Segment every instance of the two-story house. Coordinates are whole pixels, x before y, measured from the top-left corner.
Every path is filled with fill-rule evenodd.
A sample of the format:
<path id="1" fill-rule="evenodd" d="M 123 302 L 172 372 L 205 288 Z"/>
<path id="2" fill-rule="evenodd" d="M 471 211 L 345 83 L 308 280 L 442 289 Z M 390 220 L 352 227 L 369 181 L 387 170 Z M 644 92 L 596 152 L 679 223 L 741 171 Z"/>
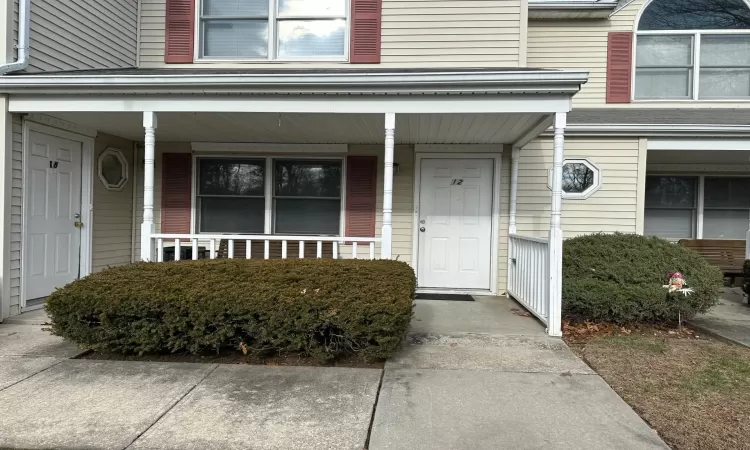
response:
<path id="1" fill-rule="evenodd" d="M 0 21 L 7 26 L 0 39 L 8 63 L 0 68 L 1 139 L 5 150 L 0 161 L 2 216 L 0 231 L 1 318 L 34 308 L 57 286 L 105 267 L 145 260 L 216 257 L 253 258 L 397 258 L 413 265 L 422 291 L 498 294 L 508 292 L 548 324 L 549 334 L 560 335 L 562 238 L 584 233 L 621 231 L 674 238 L 746 238 L 750 205 L 750 5 L 741 0 L 66 0 L 0 0 Z"/>

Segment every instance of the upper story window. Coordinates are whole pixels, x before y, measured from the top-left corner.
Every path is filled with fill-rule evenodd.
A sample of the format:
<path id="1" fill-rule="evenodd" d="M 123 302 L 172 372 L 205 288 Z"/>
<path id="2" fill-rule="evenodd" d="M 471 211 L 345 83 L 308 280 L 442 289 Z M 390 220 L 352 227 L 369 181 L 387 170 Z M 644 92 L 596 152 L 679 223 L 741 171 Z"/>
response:
<path id="1" fill-rule="evenodd" d="M 200 0 L 200 58 L 207 59 L 278 60 L 309 59 L 344 60 L 347 54 L 348 32 L 348 0 Z"/>
<path id="2" fill-rule="evenodd" d="M 636 51 L 635 99 L 699 100 L 750 99 L 750 5 L 744 0 L 654 0 L 645 9 L 638 24 Z"/>

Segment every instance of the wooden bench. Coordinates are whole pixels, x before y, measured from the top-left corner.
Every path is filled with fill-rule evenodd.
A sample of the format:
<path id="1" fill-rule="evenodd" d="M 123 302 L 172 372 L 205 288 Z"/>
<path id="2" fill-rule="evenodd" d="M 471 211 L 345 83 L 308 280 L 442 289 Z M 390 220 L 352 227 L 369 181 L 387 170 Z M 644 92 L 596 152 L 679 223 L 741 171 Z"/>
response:
<path id="1" fill-rule="evenodd" d="M 746 244 L 745 240 L 700 239 L 684 239 L 679 241 L 679 244 L 683 246 L 699 253 L 711 264 L 717 266 L 722 271 L 725 276 L 730 276 L 734 285 L 734 278 L 743 275 L 743 266 L 745 259 L 745 248 Z"/>

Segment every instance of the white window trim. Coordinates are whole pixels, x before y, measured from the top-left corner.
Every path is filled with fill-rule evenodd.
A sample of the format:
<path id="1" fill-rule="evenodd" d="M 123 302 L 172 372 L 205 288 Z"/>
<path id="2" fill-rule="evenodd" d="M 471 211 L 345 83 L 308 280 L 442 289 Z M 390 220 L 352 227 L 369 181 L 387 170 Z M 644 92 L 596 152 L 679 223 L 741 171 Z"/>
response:
<path id="1" fill-rule="evenodd" d="M 194 51 L 193 62 L 198 63 L 275 63 L 298 62 L 349 62 L 351 27 L 351 0 L 346 0 L 345 11 L 345 16 L 310 17 L 304 16 L 294 16 L 282 17 L 282 19 L 317 19 L 321 20 L 330 19 L 344 19 L 346 23 L 344 39 L 344 54 L 340 56 L 317 56 L 290 58 L 277 58 L 278 42 L 277 23 L 279 18 L 278 9 L 278 0 L 269 0 L 269 10 L 268 19 L 269 23 L 268 34 L 268 50 L 266 58 L 204 57 L 202 57 L 201 13 L 203 0 L 195 0 L 194 39 Z"/>
<path id="2" fill-rule="evenodd" d="M 121 150 L 113 147 L 107 147 L 98 158 L 97 163 L 97 173 L 101 182 L 108 191 L 121 191 L 127 183 L 129 170 L 127 161 Z M 119 182 L 115 184 L 109 183 L 104 176 L 102 169 L 103 160 L 109 155 L 115 156 L 121 164 L 121 178 Z"/>
<path id="3" fill-rule="evenodd" d="M 231 159 L 262 159 L 266 161 L 265 182 L 265 211 L 264 230 L 262 234 L 273 235 L 273 198 L 273 161 L 281 159 L 326 160 L 336 160 L 341 161 L 341 203 L 339 229 L 338 237 L 343 237 L 345 233 L 346 201 L 346 180 L 347 174 L 346 157 L 339 156 L 293 155 L 277 154 L 273 155 L 265 154 L 222 154 L 202 153 L 193 155 L 192 162 L 191 197 L 191 234 L 218 234 L 214 232 L 198 232 L 198 225 L 198 159 L 218 159 L 222 158 Z M 281 232 L 280 236 L 286 235 Z"/>
<path id="4" fill-rule="evenodd" d="M 721 174 L 711 175 L 697 175 L 693 173 L 681 173 L 647 173 L 645 178 L 652 177 L 691 177 L 697 179 L 697 188 L 695 205 L 692 209 L 694 210 L 693 221 L 690 228 L 695 231 L 695 237 L 684 238 L 687 239 L 703 239 L 704 229 L 705 199 L 705 178 L 750 178 L 748 175 L 736 174 L 725 175 Z M 644 221 L 647 209 L 668 209 L 666 208 L 651 208 L 647 207 L 644 199 Z M 723 208 L 707 208 L 710 209 L 717 209 L 721 210 Z M 725 208 L 728 210 L 732 210 L 736 208 Z M 748 218 L 750 221 L 750 212 Z"/>
<path id="5" fill-rule="evenodd" d="M 700 98 L 700 48 L 702 35 L 741 34 L 750 36 L 750 30 L 667 30 L 663 31 L 655 30 L 649 30 L 647 31 L 637 31 L 634 36 L 633 43 L 632 80 L 631 101 L 636 102 L 705 102 L 717 103 L 726 102 L 750 102 L 750 96 L 742 97 L 716 98 Z M 693 40 L 692 59 L 693 59 L 692 70 L 692 96 L 689 98 L 637 98 L 636 93 L 637 63 L 637 42 L 639 36 L 647 36 L 650 35 L 675 35 L 692 36 Z"/>
<path id="6" fill-rule="evenodd" d="M 601 170 L 598 165 L 597 165 L 587 158 L 572 157 L 564 159 L 563 166 L 567 164 L 575 164 L 579 163 L 588 166 L 594 173 L 594 181 L 591 187 L 580 193 L 568 193 L 563 190 L 561 196 L 565 199 L 584 200 L 588 198 L 600 189 L 602 185 L 602 175 Z M 552 168 L 550 168 L 548 172 L 548 188 L 552 190 Z"/>

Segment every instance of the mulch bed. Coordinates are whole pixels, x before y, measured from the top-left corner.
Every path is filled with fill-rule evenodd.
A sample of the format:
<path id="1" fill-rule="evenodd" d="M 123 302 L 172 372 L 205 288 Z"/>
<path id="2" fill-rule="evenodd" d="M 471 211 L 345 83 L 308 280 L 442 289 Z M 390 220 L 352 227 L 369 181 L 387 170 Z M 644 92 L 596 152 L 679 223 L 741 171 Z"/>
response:
<path id="1" fill-rule="evenodd" d="M 672 448 L 682 450 L 709 450 L 750 449 L 750 349 L 705 336 L 688 328 L 677 329 L 657 326 L 621 327 L 610 324 L 586 324 L 564 325 L 564 337 L 573 350 L 587 362 L 628 403 L 653 427 Z"/>
<path id="2" fill-rule="evenodd" d="M 76 359 L 101 360 L 136 361 L 163 362 L 174 362 L 220 364 L 241 364 L 275 366 L 315 366 L 383 369 L 385 360 L 370 360 L 366 361 L 359 357 L 343 357 L 329 362 L 323 363 L 313 358 L 302 355 L 270 353 L 265 355 L 246 355 L 239 351 L 227 349 L 217 353 L 206 353 L 197 355 L 187 354 L 161 354 L 127 355 L 111 353 L 104 353 L 93 351 L 81 355 Z"/>

